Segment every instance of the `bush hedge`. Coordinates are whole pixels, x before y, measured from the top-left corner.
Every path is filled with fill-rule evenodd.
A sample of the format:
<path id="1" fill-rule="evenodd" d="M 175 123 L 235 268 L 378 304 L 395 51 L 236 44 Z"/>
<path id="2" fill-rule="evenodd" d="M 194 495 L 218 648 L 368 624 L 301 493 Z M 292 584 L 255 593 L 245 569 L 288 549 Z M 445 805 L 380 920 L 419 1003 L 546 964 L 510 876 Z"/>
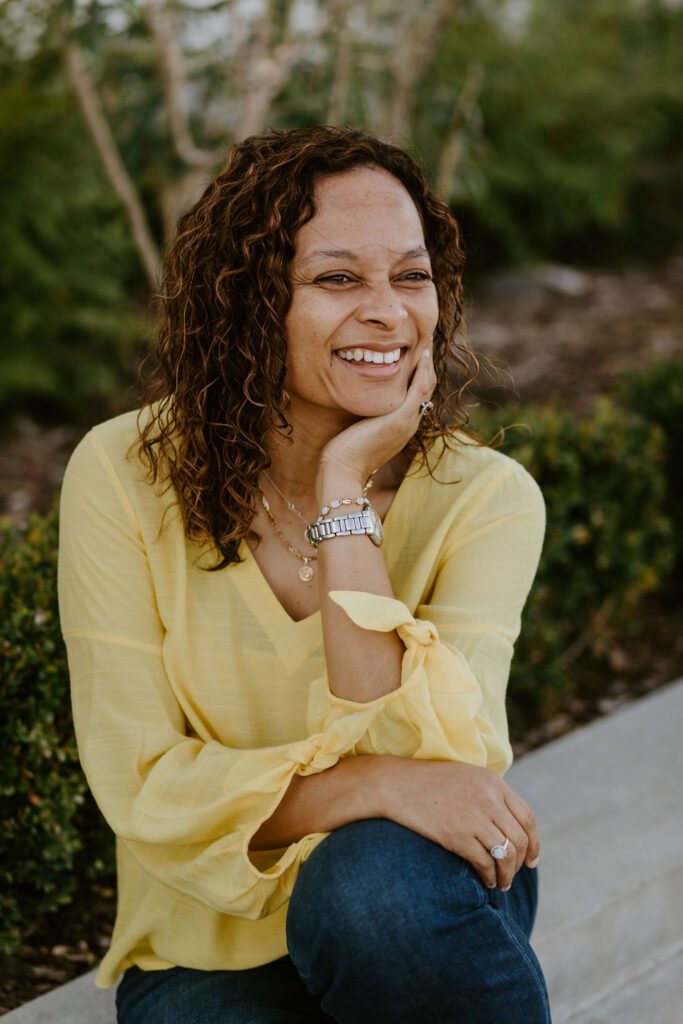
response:
<path id="1" fill-rule="evenodd" d="M 638 603 L 646 592 L 666 588 L 681 550 L 681 530 L 673 530 L 671 518 L 682 515 L 671 503 L 680 485 L 679 439 L 683 420 L 683 363 L 658 364 L 647 374 L 622 380 L 613 395 L 599 398 L 591 415 L 579 420 L 557 405 L 520 409 L 478 410 L 471 423 L 489 440 L 501 426 L 523 421 L 524 427 L 509 427 L 500 448 L 526 466 L 542 487 L 549 519 L 541 563 L 525 609 L 510 680 L 510 699 L 549 714 L 571 687 L 571 662 L 579 650 L 599 650 L 606 629 L 630 631 L 637 620 Z M 0 672 L 0 740 L 4 754 L 0 764 L 0 791 L 3 797 L 0 824 L 0 951 L 14 952 L 31 924 L 74 900 L 83 884 L 98 880 L 111 885 L 114 869 L 114 839 L 89 794 L 79 763 L 72 727 L 67 664 L 59 627 L 56 590 L 57 501 L 47 515 L 32 514 L 25 528 L 14 527 L 0 519 Z"/>
<path id="2" fill-rule="evenodd" d="M 621 406 L 645 418 L 648 422 L 657 424 L 662 428 L 667 463 L 666 480 L 666 508 L 672 521 L 677 547 L 675 573 L 683 572 L 683 456 L 683 362 L 659 358 L 652 362 L 645 371 L 630 371 L 621 375 L 613 387 L 614 398 Z"/>
<path id="3" fill-rule="evenodd" d="M 546 500 L 547 528 L 540 566 L 524 611 L 522 632 L 516 647 L 509 684 L 510 698 L 548 712 L 571 691 L 570 664 L 585 649 L 600 653 L 605 627 L 630 632 L 637 627 L 636 608 L 643 594 L 666 585 L 676 558 L 676 541 L 667 508 L 667 474 L 671 471 L 664 434 L 661 427 L 622 407 L 606 395 L 597 399 L 592 415 L 579 421 L 556 404 L 532 409 L 501 411 L 473 416 L 474 426 L 488 438 L 502 425 L 512 425 L 521 418 L 525 427 L 507 429 L 501 449 L 522 463 L 538 481 Z"/>
<path id="4" fill-rule="evenodd" d="M 82 882 L 114 875 L 113 838 L 89 792 L 79 764 L 72 724 L 66 655 L 59 625 L 56 586 L 58 510 L 56 501 L 48 515 L 33 513 L 24 529 L 10 527 L 6 520 L 0 520 L 0 706 L 0 739 L 3 753 L 0 763 L 0 952 L 14 952 L 31 924 L 71 902 Z"/>

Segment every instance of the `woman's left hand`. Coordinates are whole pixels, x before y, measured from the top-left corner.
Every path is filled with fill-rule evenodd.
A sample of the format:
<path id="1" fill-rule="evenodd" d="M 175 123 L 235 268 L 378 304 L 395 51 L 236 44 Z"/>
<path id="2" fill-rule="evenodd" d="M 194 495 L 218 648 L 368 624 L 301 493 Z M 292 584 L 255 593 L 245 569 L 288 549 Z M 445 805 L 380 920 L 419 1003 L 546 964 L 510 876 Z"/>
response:
<path id="1" fill-rule="evenodd" d="M 431 339 L 423 348 L 404 400 L 398 408 L 384 415 L 364 418 L 343 431 L 325 446 L 321 455 L 320 468 L 324 471 L 334 468 L 341 470 L 345 476 L 365 483 L 373 471 L 385 464 L 401 451 L 417 431 L 421 417 L 420 405 L 429 400 L 434 390 L 437 380 L 432 357 Z"/>

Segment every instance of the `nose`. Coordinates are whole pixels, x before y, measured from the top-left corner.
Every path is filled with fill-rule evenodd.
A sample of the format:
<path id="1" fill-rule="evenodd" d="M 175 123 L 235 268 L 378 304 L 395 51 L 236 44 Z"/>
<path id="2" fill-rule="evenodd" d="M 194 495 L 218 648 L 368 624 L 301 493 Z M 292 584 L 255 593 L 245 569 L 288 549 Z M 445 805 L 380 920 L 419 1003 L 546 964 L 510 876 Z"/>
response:
<path id="1" fill-rule="evenodd" d="M 356 311 L 356 317 L 360 323 L 376 325 L 388 330 L 394 330 L 402 324 L 407 318 L 408 314 L 401 297 L 397 295 L 389 282 L 368 286 Z"/>

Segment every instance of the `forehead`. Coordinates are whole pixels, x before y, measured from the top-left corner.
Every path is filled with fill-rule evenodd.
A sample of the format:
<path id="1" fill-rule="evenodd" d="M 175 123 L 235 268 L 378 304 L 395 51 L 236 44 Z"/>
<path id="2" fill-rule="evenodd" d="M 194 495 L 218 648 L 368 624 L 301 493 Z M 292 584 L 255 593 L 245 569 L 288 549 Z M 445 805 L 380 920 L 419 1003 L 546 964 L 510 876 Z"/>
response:
<path id="1" fill-rule="evenodd" d="M 298 231 L 296 238 L 296 254 L 300 259 L 320 248 L 348 249 L 360 253 L 364 250 L 384 250 L 402 252 L 424 244 L 424 233 L 419 213 L 410 195 L 401 182 L 385 171 L 372 168 L 357 168 L 347 172 L 321 177 L 315 187 L 316 212 L 313 218 Z"/>

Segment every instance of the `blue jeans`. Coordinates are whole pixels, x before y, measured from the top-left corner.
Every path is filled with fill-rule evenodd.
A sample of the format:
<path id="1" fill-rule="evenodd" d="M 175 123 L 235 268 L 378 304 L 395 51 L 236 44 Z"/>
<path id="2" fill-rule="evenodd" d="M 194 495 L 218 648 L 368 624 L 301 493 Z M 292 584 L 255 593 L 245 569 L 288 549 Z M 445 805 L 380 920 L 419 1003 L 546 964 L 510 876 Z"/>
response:
<path id="1" fill-rule="evenodd" d="M 333 1024 L 510 1024 L 551 1024 L 548 996 L 541 968 L 528 941 L 537 907 L 537 870 L 522 866 L 507 893 L 486 889 L 469 862 L 409 829 L 387 819 L 363 819 L 340 827 L 323 840 L 302 866 L 289 902 L 286 925 L 288 955 L 265 965 L 241 971 L 202 971 L 180 967 L 146 973 L 133 966 L 125 972 L 116 993 L 119 1024 L 299 1024 L 304 1021 Z"/>

